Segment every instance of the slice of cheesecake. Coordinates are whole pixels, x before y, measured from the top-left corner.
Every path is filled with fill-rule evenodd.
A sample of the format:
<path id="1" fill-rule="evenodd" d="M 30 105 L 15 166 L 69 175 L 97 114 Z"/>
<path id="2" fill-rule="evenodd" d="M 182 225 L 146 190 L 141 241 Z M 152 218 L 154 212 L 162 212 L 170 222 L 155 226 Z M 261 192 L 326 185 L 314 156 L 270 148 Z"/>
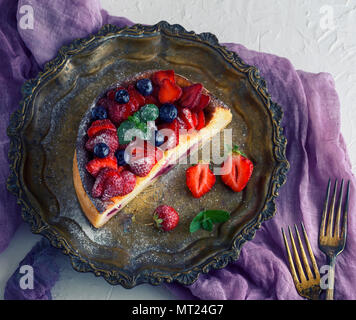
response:
<path id="1" fill-rule="evenodd" d="M 93 156 L 85 147 L 88 138 L 86 133 L 90 124 L 89 112 L 83 120 L 79 129 L 76 149 L 73 160 L 73 177 L 75 190 L 82 209 L 87 217 L 94 227 L 98 228 L 102 226 L 110 219 L 114 216 L 132 200 L 136 197 L 148 186 L 153 183 L 157 178 L 166 173 L 175 166 L 180 158 L 197 150 L 210 140 L 211 138 L 223 129 L 231 122 L 232 116 L 230 109 L 220 101 L 214 97 L 203 87 L 199 93 L 200 101 L 194 101 L 194 93 L 199 87 L 195 88 L 189 80 L 172 72 L 166 74 L 166 78 L 173 77 L 168 81 L 158 71 L 148 71 L 137 76 L 125 83 L 120 88 L 127 86 L 141 79 L 152 79 L 152 83 L 161 83 L 162 79 L 169 85 L 177 86 L 182 89 L 177 100 L 173 104 L 178 106 L 179 114 L 183 112 L 182 116 L 178 116 L 175 121 L 179 120 L 180 124 L 179 143 L 163 150 L 159 147 L 156 149 L 161 153 L 153 166 L 144 176 L 136 175 L 136 181 L 131 191 L 124 195 L 111 197 L 110 199 L 103 197 L 94 197 L 92 193 L 93 186 L 98 178 L 93 177 L 88 171 L 86 165 Z M 156 89 L 157 104 L 160 105 L 168 100 L 172 100 L 171 95 L 176 89 L 172 87 L 172 90 L 159 92 Z M 189 117 L 184 120 L 184 110 L 192 108 L 186 112 L 190 115 L 193 114 L 192 126 L 189 125 Z M 197 117 L 197 114 L 201 115 L 204 120 L 202 125 Z M 149 96 L 144 100 L 150 102 L 154 101 Z M 207 102 L 203 109 L 199 109 L 204 103 L 203 98 Z M 157 122 L 158 129 L 165 126 Z M 189 90 L 192 90 L 193 96 L 189 96 Z M 130 170 L 130 166 L 126 166 L 125 170 Z M 114 123 L 118 127 L 120 123 Z M 120 169 L 118 173 L 120 176 Z"/>

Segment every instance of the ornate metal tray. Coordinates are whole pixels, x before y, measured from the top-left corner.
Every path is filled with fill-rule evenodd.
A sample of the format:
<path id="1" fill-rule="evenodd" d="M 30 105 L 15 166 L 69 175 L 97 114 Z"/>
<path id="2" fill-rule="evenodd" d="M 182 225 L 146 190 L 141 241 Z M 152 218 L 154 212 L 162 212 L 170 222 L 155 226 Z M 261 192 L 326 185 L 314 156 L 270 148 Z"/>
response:
<path id="1" fill-rule="evenodd" d="M 130 288 L 142 283 L 158 284 L 175 281 L 188 285 L 197 280 L 199 274 L 222 268 L 238 258 L 242 245 L 253 238 L 261 223 L 275 215 L 275 201 L 279 188 L 285 181 L 289 165 L 285 155 L 286 142 L 281 125 L 282 112 L 280 107 L 271 101 L 264 81 L 255 67 L 247 65 L 234 53 L 219 45 L 215 36 L 209 33 L 197 34 L 187 31 L 181 26 L 161 22 L 153 26 L 134 25 L 123 29 L 107 24 L 96 34 L 73 42 L 68 46 L 62 47 L 56 58 L 49 62 L 38 76 L 24 84 L 21 108 L 12 115 L 8 131 L 11 142 L 9 156 L 11 163 L 11 172 L 8 182 L 8 189 L 16 195 L 21 206 L 23 219 L 31 225 L 32 232 L 41 234 L 50 240 L 51 244 L 68 255 L 75 270 L 82 272 L 94 272 L 96 276 L 102 276 L 110 283 Z M 185 165 L 179 165 L 136 198 L 125 210 L 100 229 L 93 228 L 80 209 L 72 183 L 72 162 L 78 126 L 89 105 L 104 90 L 120 79 L 144 70 L 170 68 L 196 82 L 202 82 L 207 89 L 231 107 L 233 114 L 232 128 L 234 143 L 239 144 L 255 164 L 254 174 L 247 187 L 242 193 L 236 194 L 227 189 L 219 178 L 210 195 L 194 200 L 185 188 L 184 177 Z M 180 224 L 174 232 L 163 233 L 144 225 L 154 208 L 161 203 L 172 205 L 180 212 Z M 222 209 L 231 212 L 231 220 L 215 227 L 212 232 L 201 230 L 193 234 L 188 233 L 190 221 L 201 209 Z M 135 213 L 135 221 L 130 224 L 127 218 Z"/>

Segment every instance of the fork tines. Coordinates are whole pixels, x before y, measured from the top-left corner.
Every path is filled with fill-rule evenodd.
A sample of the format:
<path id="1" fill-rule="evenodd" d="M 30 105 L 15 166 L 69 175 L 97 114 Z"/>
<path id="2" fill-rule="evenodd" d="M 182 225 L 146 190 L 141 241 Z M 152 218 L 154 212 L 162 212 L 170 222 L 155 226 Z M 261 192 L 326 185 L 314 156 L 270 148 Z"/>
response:
<path id="1" fill-rule="evenodd" d="M 297 226 L 295 224 L 295 232 L 297 237 L 299 248 L 300 256 L 290 227 L 288 226 L 289 235 L 293 253 L 293 257 L 290 250 L 285 232 L 282 227 L 282 232 L 287 253 L 291 272 L 293 280 L 298 292 L 300 295 L 309 299 L 318 299 L 320 291 L 320 275 L 318 267 L 309 241 L 303 222 L 301 225 L 304 237 L 305 242 L 309 255 L 312 266 L 313 272 L 310 267 L 308 260 Z"/>
<path id="2" fill-rule="evenodd" d="M 347 233 L 347 219 L 349 202 L 350 184 L 350 180 L 348 183 L 346 195 L 346 200 L 344 208 L 344 212 L 342 226 L 341 225 L 341 220 L 342 204 L 344 188 L 344 180 L 342 180 L 337 204 L 336 201 L 338 181 L 335 181 L 333 195 L 331 201 L 330 200 L 330 194 L 331 180 L 329 179 L 327 190 L 326 198 L 324 204 L 321 224 L 320 227 L 320 236 L 326 236 L 340 238 L 345 238 Z M 334 218 L 335 212 L 335 204 L 337 207 L 336 215 Z M 330 201 L 329 210 L 327 209 Z"/>

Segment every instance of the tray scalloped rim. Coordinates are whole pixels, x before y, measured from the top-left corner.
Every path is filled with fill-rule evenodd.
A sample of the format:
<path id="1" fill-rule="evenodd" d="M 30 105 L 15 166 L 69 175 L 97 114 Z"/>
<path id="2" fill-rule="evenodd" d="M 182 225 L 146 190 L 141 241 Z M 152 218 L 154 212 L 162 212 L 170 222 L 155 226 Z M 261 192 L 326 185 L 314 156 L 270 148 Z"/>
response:
<path id="1" fill-rule="evenodd" d="M 72 41 L 69 45 L 62 46 L 57 56 L 46 64 L 43 71 L 36 78 L 26 81 L 22 87 L 22 98 L 19 109 L 12 114 L 7 132 L 10 139 L 9 157 L 10 163 L 10 173 L 7 183 L 7 189 L 17 197 L 17 202 L 21 207 L 23 220 L 30 224 L 32 232 L 46 237 L 54 247 L 61 249 L 63 253 L 69 256 L 74 269 L 80 272 L 92 272 L 97 276 L 101 276 L 108 282 L 113 285 L 121 284 L 124 288 L 131 288 L 142 283 L 149 283 L 155 285 L 176 281 L 185 285 L 189 285 L 195 282 L 201 273 L 207 273 L 211 270 L 224 268 L 229 263 L 238 259 L 242 245 L 253 238 L 263 222 L 273 217 L 276 212 L 275 200 L 278 195 L 278 190 L 286 181 L 289 164 L 285 154 L 287 141 L 284 135 L 281 125 L 283 114 L 281 107 L 272 101 L 267 89 L 265 80 L 261 77 L 258 69 L 243 62 L 237 54 L 220 45 L 217 38 L 212 33 L 205 33 L 197 34 L 192 31 L 188 31 L 178 24 L 171 25 L 164 20 L 155 25 L 149 26 L 138 24 L 128 27 L 119 28 L 113 25 L 105 25 L 94 35 Z M 34 210 L 26 193 L 26 187 L 20 170 L 24 164 L 23 140 L 21 132 L 26 125 L 27 115 L 31 109 L 33 99 L 44 84 L 61 70 L 69 58 L 95 43 L 100 42 L 110 37 L 147 35 L 161 33 L 168 35 L 204 43 L 212 48 L 237 70 L 246 74 L 250 83 L 260 96 L 271 118 L 273 126 L 273 152 L 277 164 L 274 170 L 263 210 L 251 221 L 243 227 L 241 231 L 233 240 L 231 248 L 217 254 L 198 266 L 177 272 L 169 272 L 157 270 L 144 270 L 137 274 L 129 274 L 121 270 L 113 270 L 100 268 L 89 258 L 83 256 L 62 236 L 42 219 L 41 214 Z"/>

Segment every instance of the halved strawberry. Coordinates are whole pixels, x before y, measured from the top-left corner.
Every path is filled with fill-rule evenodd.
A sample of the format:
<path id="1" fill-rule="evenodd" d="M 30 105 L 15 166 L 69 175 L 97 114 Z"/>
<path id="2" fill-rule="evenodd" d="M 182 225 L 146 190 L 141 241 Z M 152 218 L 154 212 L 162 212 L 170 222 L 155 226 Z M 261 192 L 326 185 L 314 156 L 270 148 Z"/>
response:
<path id="1" fill-rule="evenodd" d="M 175 83 L 175 75 L 174 70 L 161 70 L 163 71 L 159 71 L 153 74 L 152 79 L 153 82 L 157 85 L 161 85 L 162 81 L 166 79 L 170 80 L 173 83 Z"/>
<path id="2" fill-rule="evenodd" d="M 203 110 L 199 112 L 197 118 L 198 116 L 198 123 L 196 127 L 196 130 L 198 130 L 202 129 L 205 125 L 205 115 Z"/>
<path id="3" fill-rule="evenodd" d="M 109 99 L 108 106 L 108 114 L 111 121 L 118 125 L 122 122 L 126 120 L 131 115 L 135 112 L 136 108 L 136 107 L 131 101 L 126 104 L 119 104 L 115 101 L 110 101 Z"/>
<path id="4" fill-rule="evenodd" d="M 195 129 L 198 124 L 198 118 L 197 113 L 193 112 L 192 111 L 192 116 L 194 127 Z"/>
<path id="5" fill-rule="evenodd" d="M 163 104 L 166 103 L 173 103 L 178 100 L 181 96 L 182 94 L 182 90 L 179 86 L 167 79 L 164 79 L 160 84 L 158 95 L 159 102 Z"/>
<path id="6" fill-rule="evenodd" d="M 254 166 L 252 162 L 244 155 L 241 152 L 237 146 L 235 146 L 232 151 L 232 154 L 228 156 L 228 157 L 224 162 L 222 166 L 222 181 L 234 191 L 239 192 L 243 190 L 246 186 L 252 174 Z"/>
<path id="7" fill-rule="evenodd" d="M 118 171 L 108 168 L 104 168 L 102 169 L 101 169 L 97 176 L 91 192 L 92 197 L 97 198 L 101 198 L 102 195 L 104 191 L 105 185 L 105 181 L 109 175 L 114 173 Z"/>
<path id="8" fill-rule="evenodd" d="M 99 143 L 105 143 L 109 148 L 111 153 L 113 153 L 118 149 L 119 145 L 118 137 L 116 131 L 114 131 L 109 129 L 105 129 L 98 132 L 93 136 L 89 138 L 85 145 L 85 147 L 88 151 L 93 152 L 95 145 Z"/>
<path id="9" fill-rule="evenodd" d="M 194 112 L 198 113 L 204 109 L 204 108 L 208 106 L 211 100 L 211 97 L 208 95 L 206 95 L 202 94 L 198 103 L 194 109 Z"/>
<path id="10" fill-rule="evenodd" d="M 145 97 L 140 94 L 135 88 L 134 85 L 129 85 L 127 91 L 129 92 L 130 98 L 130 102 L 135 106 L 135 110 L 133 112 L 137 111 L 141 106 L 145 105 Z"/>
<path id="11" fill-rule="evenodd" d="M 200 100 L 203 88 L 203 85 L 199 83 L 186 87 L 185 88 L 184 86 L 182 95 L 179 101 L 181 106 L 184 107 L 188 108 L 193 110 L 198 104 Z"/>
<path id="12" fill-rule="evenodd" d="M 123 194 L 124 186 L 124 181 L 121 175 L 118 171 L 112 171 L 112 174 L 108 175 L 109 176 L 105 179 L 104 186 L 104 191 L 103 191 L 101 199 L 104 201 L 110 200 L 111 198 L 122 195 Z"/>
<path id="13" fill-rule="evenodd" d="M 92 137 L 98 133 L 99 131 L 107 129 L 108 130 L 112 130 L 110 131 L 116 132 L 116 128 L 114 124 L 108 119 L 103 119 L 105 120 L 97 120 L 92 123 L 87 132 L 88 136 L 91 137 Z"/>
<path id="14" fill-rule="evenodd" d="M 145 104 L 155 104 L 153 105 L 159 106 L 160 105 L 158 100 L 154 95 L 150 95 L 146 97 L 145 98 Z"/>
<path id="15" fill-rule="evenodd" d="M 129 159 L 129 165 L 131 172 L 138 176 L 143 177 L 147 176 L 153 167 L 158 161 L 162 159 L 164 153 L 160 149 L 153 146 L 146 141 L 141 140 L 137 139 L 128 146 L 125 152 L 127 152 Z"/>
<path id="16" fill-rule="evenodd" d="M 186 183 L 189 189 L 192 193 L 193 197 L 198 198 L 202 197 L 205 194 L 211 190 L 214 185 L 216 181 L 216 177 L 215 176 L 210 169 L 208 163 L 200 163 L 191 167 L 186 170 Z"/>
<path id="17" fill-rule="evenodd" d="M 191 110 L 187 108 L 182 108 L 184 109 L 180 109 L 178 115 L 179 113 L 179 118 L 183 120 L 184 123 L 187 130 L 193 129 L 195 128 L 193 116 Z"/>
<path id="18" fill-rule="evenodd" d="M 105 158 L 95 158 L 87 163 L 86 165 L 86 169 L 92 176 L 96 177 L 100 171 L 100 170 L 104 168 L 108 168 L 116 170 L 118 169 L 117 161 L 118 160 L 114 157 L 109 156 Z"/>
<path id="19" fill-rule="evenodd" d="M 163 151 L 171 149 L 175 147 L 179 144 L 179 132 L 180 128 L 178 120 L 177 121 L 178 117 L 171 122 L 173 123 L 165 123 L 158 126 L 158 128 L 162 133 L 165 137 L 165 142 L 160 147 L 160 149 L 165 150 Z"/>

